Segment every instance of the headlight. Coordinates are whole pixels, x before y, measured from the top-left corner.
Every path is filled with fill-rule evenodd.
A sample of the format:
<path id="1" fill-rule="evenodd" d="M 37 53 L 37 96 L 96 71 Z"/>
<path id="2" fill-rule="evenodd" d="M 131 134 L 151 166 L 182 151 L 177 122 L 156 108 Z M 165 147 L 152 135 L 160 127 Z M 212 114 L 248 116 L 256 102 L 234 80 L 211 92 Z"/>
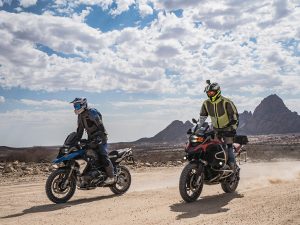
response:
<path id="1" fill-rule="evenodd" d="M 194 143 L 199 142 L 203 142 L 204 140 L 204 138 L 203 137 L 199 137 L 195 135 L 191 136 L 191 137 L 190 141 Z"/>
<path id="2" fill-rule="evenodd" d="M 61 154 L 67 154 L 68 152 L 68 148 L 64 147 L 62 147 L 62 149 L 61 147 L 59 151 L 60 153 Z"/>

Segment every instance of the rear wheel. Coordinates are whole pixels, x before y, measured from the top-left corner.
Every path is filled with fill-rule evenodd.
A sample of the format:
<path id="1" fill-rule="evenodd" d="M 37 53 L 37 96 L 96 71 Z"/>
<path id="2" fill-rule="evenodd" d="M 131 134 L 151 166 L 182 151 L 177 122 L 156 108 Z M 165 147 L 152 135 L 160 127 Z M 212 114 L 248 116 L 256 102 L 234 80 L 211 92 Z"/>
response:
<path id="1" fill-rule="evenodd" d="M 111 191 L 116 194 L 122 194 L 126 192 L 129 188 L 131 184 L 131 175 L 128 169 L 124 166 L 118 166 L 118 170 L 119 172 L 117 176 L 117 180 L 115 184 L 114 185 L 110 187 Z"/>
<path id="2" fill-rule="evenodd" d="M 68 201 L 74 194 L 76 189 L 76 181 L 74 176 L 73 176 L 68 180 L 66 179 L 68 175 L 69 171 L 70 170 L 62 169 L 57 169 L 51 173 L 46 182 L 46 183 L 45 187 L 47 196 L 52 202 L 57 203 L 64 203 Z M 67 186 L 66 184 L 67 181 Z"/>
<path id="3" fill-rule="evenodd" d="M 221 186 L 224 192 L 228 193 L 232 193 L 233 192 L 237 189 L 239 182 L 240 178 L 239 171 L 240 170 L 238 166 L 237 166 L 235 174 L 231 175 L 234 177 L 230 177 L 228 178 L 222 182 L 221 181 Z"/>
<path id="4" fill-rule="evenodd" d="M 199 165 L 193 163 L 189 163 L 189 164 L 185 166 L 181 174 L 179 182 L 179 188 L 180 194 L 184 201 L 188 202 L 192 202 L 196 200 L 197 200 L 201 193 L 203 188 L 203 180 L 204 176 L 202 171 L 200 175 L 199 176 L 198 171 L 199 169 L 203 169 L 204 168 L 199 168 Z"/>

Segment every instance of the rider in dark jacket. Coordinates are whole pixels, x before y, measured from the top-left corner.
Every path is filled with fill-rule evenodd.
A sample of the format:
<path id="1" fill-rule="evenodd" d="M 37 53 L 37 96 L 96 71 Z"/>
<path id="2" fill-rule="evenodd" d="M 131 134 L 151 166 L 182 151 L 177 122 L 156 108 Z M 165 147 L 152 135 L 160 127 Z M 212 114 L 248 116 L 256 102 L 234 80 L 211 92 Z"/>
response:
<path id="1" fill-rule="evenodd" d="M 115 181 L 113 170 L 113 166 L 108 156 L 107 147 L 107 133 L 103 124 L 102 116 L 96 109 L 88 107 L 86 98 L 76 98 L 71 102 L 74 106 L 74 111 L 77 116 L 78 114 L 78 124 L 77 131 L 78 139 L 81 139 L 85 130 L 88 136 L 88 140 L 92 141 L 96 143 L 95 150 L 98 155 L 99 161 L 105 168 L 108 177 L 105 181 L 105 184 L 113 184 Z"/>

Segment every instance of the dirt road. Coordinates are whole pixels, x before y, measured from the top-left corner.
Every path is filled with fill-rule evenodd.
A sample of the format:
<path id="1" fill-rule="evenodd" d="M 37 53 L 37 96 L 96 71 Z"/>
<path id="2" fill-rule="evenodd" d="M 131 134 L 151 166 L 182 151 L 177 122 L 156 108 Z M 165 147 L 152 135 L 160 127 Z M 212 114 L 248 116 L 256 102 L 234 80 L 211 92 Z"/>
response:
<path id="1" fill-rule="evenodd" d="M 47 198 L 44 191 L 44 182 L 26 183 L 15 185 L 0 185 L 0 225 L 19 224 L 25 225 L 70 224 L 74 225 L 83 224 L 96 225 L 105 224 L 140 224 L 144 225 L 153 224 L 228 224 L 300 224 L 300 161 L 291 161 L 289 162 L 263 163 L 248 163 L 241 166 L 241 181 L 236 193 L 230 194 L 225 194 L 219 185 L 205 186 L 200 199 L 193 203 L 187 204 L 182 201 L 178 189 L 178 181 L 182 168 L 178 167 L 172 168 L 150 168 L 140 169 L 131 173 L 133 181 L 130 191 L 122 196 L 115 196 L 107 189 L 101 188 L 89 191 L 76 191 L 75 195 L 68 203 L 59 205 L 52 204 Z"/>

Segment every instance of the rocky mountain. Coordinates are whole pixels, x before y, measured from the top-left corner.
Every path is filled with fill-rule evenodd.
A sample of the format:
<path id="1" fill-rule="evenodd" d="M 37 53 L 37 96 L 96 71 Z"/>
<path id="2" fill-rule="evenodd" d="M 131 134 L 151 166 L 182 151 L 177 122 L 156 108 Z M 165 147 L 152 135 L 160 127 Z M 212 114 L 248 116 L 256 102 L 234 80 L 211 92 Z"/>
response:
<path id="1" fill-rule="evenodd" d="M 186 140 L 186 134 L 187 130 L 191 128 L 194 125 L 189 121 L 184 122 L 186 123 L 181 122 L 183 121 L 175 120 L 164 129 L 157 134 L 153 137 L 149 138 L 142 138 L 136 141 L 136 143 L 170 143 L 174 144 L 179 143 L 184 143 Z"/>
<path id="2" fill-rule="evenodd" d="M 246 111 L 240 114 L 239 119 L 240 121 L 238 130 L 238 134 L 256 135 L 263 134 L 277 134 L 296 133 L 300 133 L 300 116 L 295 112 L 290 111 L 285 105 L 281 98 L 274 94 L 269 96 L 262 100 L 260 104 L 256 107 L 253 113 Z M 157 134 L 153 137 L 149 138 L 141 138 L 134 143 L 168 143 L 172 144 L 183 143 L 186 141 L 186 131 L 194 125 L 189 121 L 184 122 L 177 120 L 175 120 L 163 130 Z"/>
<path id="3" fill-rule="evenodd" d="M 246 125 L 251 118 L 252 117 L 252 113 L 251 111 L 247 112 L 249 111 L 244 111 L 243 113 L 239 114 L 239 127 L 240 129 L 246 126 Z"/>
<path id="4" fill-rule="evenodd" d="M 260 104 L 256 107 L 252 115 L 246 111 L 240 114 L 240 125 L 237 133 L 253 134 L 251 135 L 262 134 L 275 134 L 296 133 L 300 132 L 300 117 L 297 112 L 293 112 L 287 108 L 282 99 L 275 94 L 269 96 L 262 100 Z"/>

